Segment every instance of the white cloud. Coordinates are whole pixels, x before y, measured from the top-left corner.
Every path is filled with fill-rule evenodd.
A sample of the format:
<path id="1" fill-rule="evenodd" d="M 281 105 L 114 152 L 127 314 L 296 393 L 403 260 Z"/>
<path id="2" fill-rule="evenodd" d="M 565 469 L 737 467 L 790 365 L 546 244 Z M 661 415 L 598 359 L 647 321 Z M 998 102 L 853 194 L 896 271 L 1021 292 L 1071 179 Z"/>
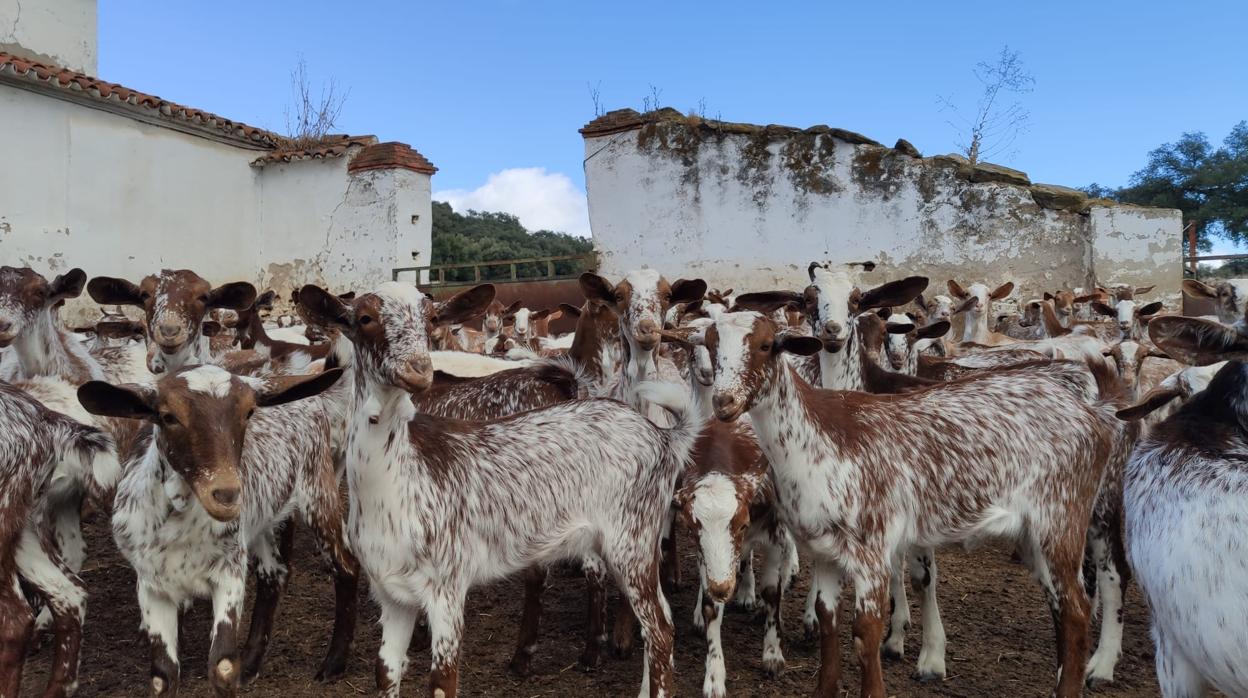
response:
<path id="1" fill-rule="evenodd" d="M 491 174 L 483 185 L 473 190 L 456 189 L 433 192 L 433 200 L 448 202 L 457 213 L 464 213 L 469 210 L 510 213 L 518 217 L 521 223 L 530 231 L 546 229 L 587 238 L 590 234 L 586 197 L 565 174 L 549 172 L 543 168 L 510 168 Z"/>

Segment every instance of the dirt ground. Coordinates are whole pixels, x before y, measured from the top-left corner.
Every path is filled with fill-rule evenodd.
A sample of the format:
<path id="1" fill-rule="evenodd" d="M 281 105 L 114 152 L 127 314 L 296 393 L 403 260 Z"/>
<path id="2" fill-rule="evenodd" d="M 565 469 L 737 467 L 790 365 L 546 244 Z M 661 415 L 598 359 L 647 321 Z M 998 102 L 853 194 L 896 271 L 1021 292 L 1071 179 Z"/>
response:
<path id="1" fill-rule="evenodd" d="M 1050 695 L 1055 679 L 1053 626 L 1038 587 L 1003 548 L 985 547 L 970 553 L 957 548 L 941 551 L 939 598 L 948 637 L 948 678 L 940 684 L 922 684 L 910 677 L 919 641 L 917 607 L 904 661 L 885 663 L 889 695 L 982 697 Z M 518 580 L 476 590 L 470 597 L 460 681 L 462 694 L 500 696 L 637 695 L 642 659 L 616 660 L 605 654 L 601 668 L 588 674 L 576 667 L 584 625 L 584 583 L 570 570 L 553 573 L 545 600 L 546 611 L 532 676 L 520 680 L 507 673 L 523 593 Z M 312 681 L 331 631 L 333 595 L 329 577 L 321 568 L 306 530 L 299 530 L 290 592 L 282 599 L 263 674 L 244 695 L 305 697 L 372 695 L 373 660 L 380 641 L 376 607 L 365 598 L 348 676 L 332 685 Z M 90 595 L 78 696 L 134 696 L 147 694 L 148 649 L 139 633 L 133 574 L 112 545 L 103 520 L 89 524 L 89 557 L 84 576 Z M 784 650 L 788 667 L 778 679 L 767 679 L 761 669 L 761 623 L 742 611 L 729 611 L 723 627 L 729 694 L 736 696 L 791 696 L 808 694 L 814 689 L 818 646 L 802 641 L 801 614 L 808 578 L 804 570 L 795 590 L 784 602 Z M 1124 655 L 1116 670 L 1117 683 L 1093 692 L 1105 696 L 1158 696 L 1145 607 L 1134 587 L 1127 598 Z M 694 600 L 692 547 L 683 542 L 685 584 L 671 599 L 675 617 L 677 694 L 689 696 L 701 693 L 705 644 L 690 622 Z M 205 601 L 184 616 L 180 637 L 183 695 L 211 696 L 206 675 L 210 611 Z M 28 660 L 23 695 L 37 695 L 44 685 L 51 651 L 46 645 Z M 402 694 L 426 695 L 427 651 L 413 652 Z M 857 695 L 858 679 L 847 636 L 843 645 L 846 694 Z"/>

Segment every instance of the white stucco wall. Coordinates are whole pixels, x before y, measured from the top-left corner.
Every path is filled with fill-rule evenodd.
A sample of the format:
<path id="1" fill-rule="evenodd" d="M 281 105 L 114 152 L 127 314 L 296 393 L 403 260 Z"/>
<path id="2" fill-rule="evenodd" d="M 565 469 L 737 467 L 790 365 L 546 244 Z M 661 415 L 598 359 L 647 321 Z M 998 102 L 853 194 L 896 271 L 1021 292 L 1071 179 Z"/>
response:
<path id="1" fill-rule="evenodd" d="M 806 268 L 811 261 L 877 261 L 881 266 L 869 280 L 919 273 L 942 282 L 949 278 L 996 284 L 1013 280 L 1023 294 L 1088 285 L 1098 271 L 1132 270 L 1130 276 L 1176 288 L 1180 284 L 1177 218 L 1121 207 L 1095 229 L 1086 213 L 1039 206 L 1026 185 L 969 181 L 965 164 L 952 159 L 914 157 L 883 146 L 847 142 L 831 133 L 762 128 L 726 133 L 676 122 L 651 123 L 616 134 L 585 137 L 587 191 L 592 232 L 603 270 L 612 277 L 641 266 L 659 267 L 669 278 L 699 276 L 715 286 L 744 290 L 802 286 L 807 282 Z M 1133 267 L 1124 260 L 1138 258 L 1140 245 L 1152 255 Z M 1095 250 L 1106 260 L 1092 265 L 1094 238 L 1106 241 Z"/>
<path id="2" fill-rule="evenodd" d="M 1091 208 L 1090 216 L 1093 233 L 1093 264 L 1097 277 L 1109 283 L 1122 283 L 1136 286 L 1159 285 L 1158 292 L 1164 295 L 1167 302 L 1177 304 L 1181 300 L 1182 258 L 1182 216 L 1179 210 L 1126 206 L 1098 207 Z"/>
<path id="3" fill-rule="evenodd" d="M 0 0 L 0 51 L 8 52 L 64 67 L 93 76 L 97 74 L 97 0 Z"/>
<path id="4" fill-rule="evenodd" d="M 229 145 L 0 84 L 0 123 L 19 124 L 22 137 L 8 141 L 0 165 L 0 263 L 31 267 L 49 276 L 79 265 L 90 275 L 121 276 L 135 280 L 162 268 L 190 268 L 217 284 L 240 279 L 277 290 L 282 298 L 302 283 L 323 283 L 342 290 L 366 288 L 389 278 L 390 267 L 410 264 L 412 249 L 430 255 L 429 175 L 387 168 L 348 176 L 348 156 L 255 167 L 250 164 L 265 151 Z M 66 313 L 91 312 L 88 301 L 69 306 Z"/>

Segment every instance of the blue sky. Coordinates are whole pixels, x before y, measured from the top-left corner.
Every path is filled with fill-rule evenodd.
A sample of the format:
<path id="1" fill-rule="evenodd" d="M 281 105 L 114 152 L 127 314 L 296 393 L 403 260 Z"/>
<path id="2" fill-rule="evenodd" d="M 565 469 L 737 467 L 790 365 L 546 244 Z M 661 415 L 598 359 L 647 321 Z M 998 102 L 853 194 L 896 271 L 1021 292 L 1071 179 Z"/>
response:
<path id="1" fill-rule="evenodd" d="M 342 131 L 410 143 L 440 167 L 433 186 L 462 205 L 510 207 L 532 228 L 537 221 L 577 229 L 581 212 L 554 210 L 576 206 L 584 185 L 579 127 L 594 116 L 587 83 L 599 84 L 604 108 L 640 107 L 652 84 L 661 90 L 661 102 L 687 112 L 703 100 L 708 117 L 803 126 L 822 123 L 858 131 L 887 144 L 903 136 L 928 154 L 954 151 L 957 138 L 937 98 L 973 105 L 979 88 L 971 69 L 1007 45 L 1018 51 L 1036 79 L 1035 90 L 1022 97 L 1032 122 L 1004 163 L 1027 171 L 1035 182 L 1123 185 L 1154 147 L 1197 129 L 1219 142 L 1235 122 L 1248 118 L 1248 43 L 1242 36 L 1248 9 L 1242 2 L 896 2 L 842 3 L 518 2 L 289 2 L 135 3 L 104 0 L 99 5 L 100 77 L 255 125 L 283 130 L 291 70 L 302 57 L 314 82 L 333 79 L 350 93 L 339 121 Z"/>

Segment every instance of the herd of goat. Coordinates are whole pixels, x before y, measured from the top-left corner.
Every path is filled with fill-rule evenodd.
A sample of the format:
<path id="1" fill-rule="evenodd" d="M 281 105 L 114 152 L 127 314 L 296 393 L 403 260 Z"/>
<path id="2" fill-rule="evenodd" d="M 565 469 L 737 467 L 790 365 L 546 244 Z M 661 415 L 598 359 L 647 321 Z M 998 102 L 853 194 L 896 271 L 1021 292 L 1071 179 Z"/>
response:
<path id="1" fill-rule="evenodd" d="M 821 646 L 816 696 L 840 695 L 839 598 L 846 582 L 854 589 L 852 631 L 864 696 L 885 697 L 880 655 L 902 656 L 910 620 L 904 575 L 920 598 L 922 638 L 915 671 L 923 679 L 944 679 L 946 642 L 936 595 L 938 546 L 990 537 L 1007 538 L 1045 591 L 1055 622 L 1059 697 L 1112 678 L 1123 647 L 1123 592 L 1134 575 L 1151 609 L 1158 678 L 1165 696 L 1248 695 L 1248 370 L 1248 282 L 1185 283 L 1185 292 L 1214 300 L 1218 318 L 1185 318 L 1139 299 L 1149 288 L 1113 287 L 1043 295 L 998 318 L 993 307 L 1014 289 L 947 281 L 947 294 L 927 296 L 928 278 L 910 277 L 862 289 L 864 265 L 810 264 L 807 288 L 736 294 L 638 269 L 616 283 L 593 273 L 581 275 L 585 304 L 546 310 L 502 306 L 487 283 L 438 302 L 409 284 L 387 282 L 366 293 L 336 295 L 312 284 L 294 293 L 291 315 L 263 317 L 276 299 L 243 282 L 214 286 L 193 272 L 164 270 L 135 283 L 71 270 L 51 280 L 28 268 L 0 267 L 0 698 L 15 697 L 35 632 L 55 637 L 46 697 L 74 693 L 88 590 L 78 576 L 87 553 L 80 518 L 84 503 L 111 514 L 113 539 L 136 573 L 140 627 L 151 643 L 150 693 L 178 693 L 178 611 L 200 598 L 213 604 L 208 675 L 215 694 L 229 696 L 258 677 L 288 573 L 295 514 L 313 534 L 334 578 L 336 618 L 318 679 L 342 676 L 354 636 L 361 572 L 382 615 L 375 677 L 380 695 L 397 697 L 411 642 L 429 642 L 431 695 L 455 696 L 468 591 L 515 574 L 523 580 L 526 601 L 511 669 L 528 673 L 549 565 L 570 562 L 584 570 L 588 598 L 583 665 L 594 666 L 606 644 L 628 653 L 639 634 L 645 645 L 641 695 L 668 696 L 673 690 L 673 622 L 663 590 L 678 582 L 677 531 L 696 543 L 700 592 L 691 616 L 707 637 L 704 695 L 725 696 L 727 671 L 719 630 L 728 602 L 763 609 L 762 664 L 768 675 L 783 670 L 781 600 L 803 565 L 812 571 L 802 624 Z M 84 292 L 108 311 L 94 327 L 65 328 L 58 308 Z M 245 638 L 239 632 L 249 573 L 255 572 L 255 602 Z M 623 598 L 608 636 L 606 598 L 612 584 Z M 575 332 L 552 337 L 549 323 L 561 315 L 576 318 Z M 1090 627 L 1098 607 L 1100 628 L 1094 652 Z"/>

